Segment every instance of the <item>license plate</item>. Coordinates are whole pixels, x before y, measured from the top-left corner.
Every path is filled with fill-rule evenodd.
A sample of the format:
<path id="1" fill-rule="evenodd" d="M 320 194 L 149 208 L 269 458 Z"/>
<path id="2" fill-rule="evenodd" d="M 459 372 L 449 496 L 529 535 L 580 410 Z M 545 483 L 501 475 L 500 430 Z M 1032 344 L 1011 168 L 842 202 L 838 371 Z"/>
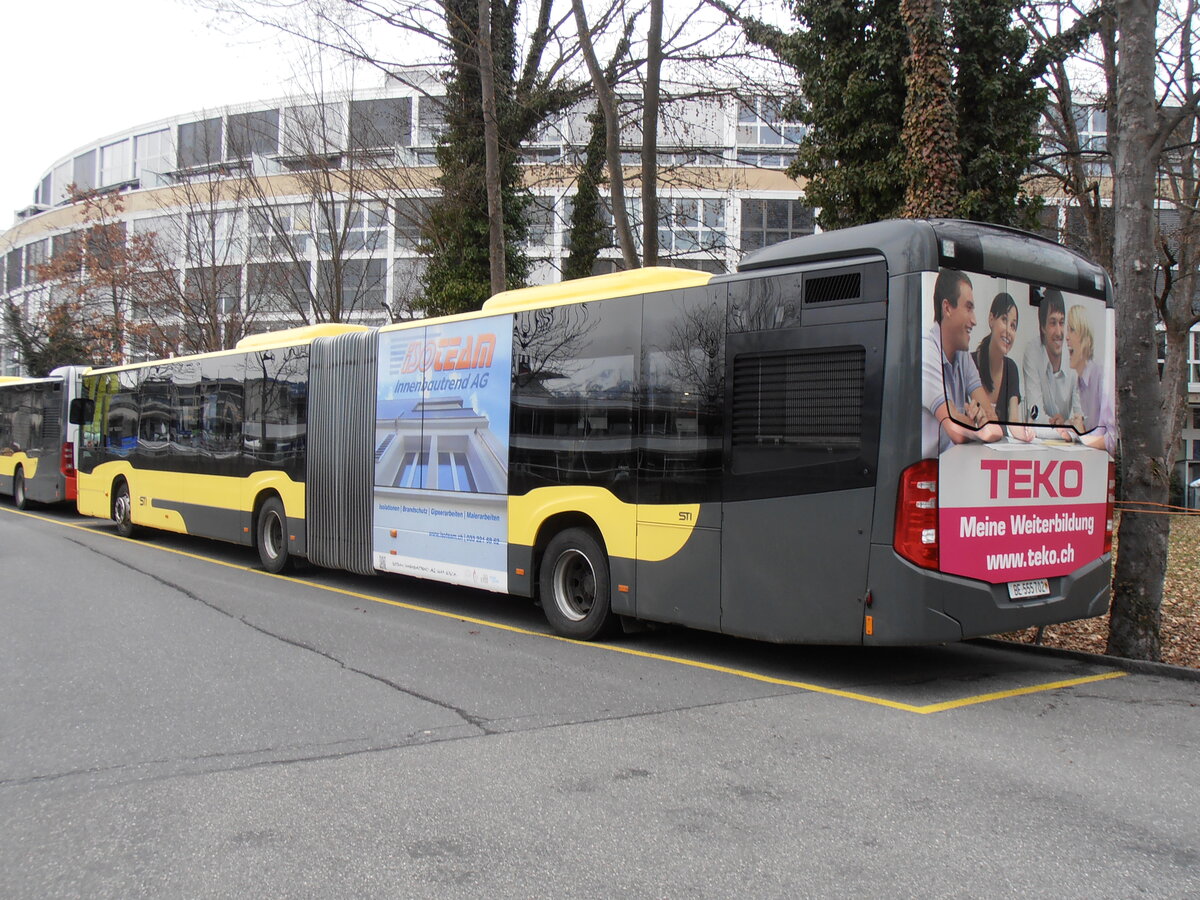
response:
<path id="1" fill-rule="evenodd" d="M 1008 583 L 1008 590 L 1010 599 L 1019 600 L 1050 595 L 1049 583 L 1047 579 L 1036 579 L 1027 581 Z"/>

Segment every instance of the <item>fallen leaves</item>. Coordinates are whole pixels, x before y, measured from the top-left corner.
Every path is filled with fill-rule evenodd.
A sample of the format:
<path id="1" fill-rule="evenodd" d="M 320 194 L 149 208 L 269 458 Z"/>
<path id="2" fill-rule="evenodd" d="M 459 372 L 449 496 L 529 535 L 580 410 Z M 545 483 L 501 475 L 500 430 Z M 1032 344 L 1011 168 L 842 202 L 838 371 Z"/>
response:
<path id="1" fill-rule="evenodd" d="M 1200 669 L 1200 516 L 1183 515 L 1173 520 L 1172 524 L 1161 613 L 1162 662 Z M 1042 645 L 1103 654 L 1107 643 L 1110 617 L 1106 616 L 1049 626 L 1043 630 Z M 1004 639 L 1033 644 L 1038 629 L 1032 628 L 996 636 Z"/>

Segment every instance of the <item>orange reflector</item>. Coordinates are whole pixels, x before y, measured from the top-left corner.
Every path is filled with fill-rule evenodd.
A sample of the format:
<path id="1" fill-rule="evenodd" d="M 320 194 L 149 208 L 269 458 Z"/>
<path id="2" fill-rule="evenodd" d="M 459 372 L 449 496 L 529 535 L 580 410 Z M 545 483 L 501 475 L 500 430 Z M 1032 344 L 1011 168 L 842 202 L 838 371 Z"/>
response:
<path id="1" fill-rule="evenodd" d="M 865 617 L 865 632 L 867 636 L 873 635 L 873 616 L 869 615 Z"/>
<path id="2" fill-rule="evenodd" d="M 394 530 L 390 530 L 390 537 L 395 538 L 397 537 L 397 530 L 392 529 Z"/>
<path id="3" fill-rule="evenodd" d="M 397 555 L 397 551 L 393 549 L 390 552 L 391 555 Z"/>
<path id="4" fill-rule="evenodd" d="M 248 533 L 250 530 L 250 528 L 248 527 L 244 527 L 244 533 Z"/>
<path id="5" fill-rule="evenodd" d="M 294 541 L 296 540 L 296 536 L 294 535 L 289 535 L 289 540 Z"/>
<path id="6" fill-rule="evenodd" d="M 628 585 L 620 584 L 618 586 L 618 591 L 622 593 L 627 593 L 631 590 Z"/>
<path id="7" fill-rule="evenodd" d="M 520 576 L 524 576 L 526 574 L 526 570 L 523 568 L 515 568 L 515 574 Z"/>

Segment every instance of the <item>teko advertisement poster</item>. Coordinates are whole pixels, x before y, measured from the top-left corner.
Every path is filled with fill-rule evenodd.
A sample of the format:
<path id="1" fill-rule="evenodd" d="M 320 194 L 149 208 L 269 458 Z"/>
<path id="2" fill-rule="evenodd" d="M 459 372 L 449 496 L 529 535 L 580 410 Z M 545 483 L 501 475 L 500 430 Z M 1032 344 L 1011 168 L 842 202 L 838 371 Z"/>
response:
<path id="1" fill-rule="evenodd" d="M 996 583 L 1022 582 L 1067 574 L 1102 554 L 1106 532 L 1110 458 L 1116 447 L 1113 314 L 1101 300 L 973 272 L 946 269 L 925 275 L 923 286 L 923 364 L 922 437 L 924 456 L 938 459 L 938 536 L 941 571 Z M 1012 592 L 1015 597 L 1048 593 L 1044 589 Z"/>
<path id="2" fill-rule="evenodd" d="M 507 591 L 507 490 L 511 371 L 512 316 L 506 315 L 380 333 L 376 406 L 373 550 L 376 569 L 499 591 Z"/>

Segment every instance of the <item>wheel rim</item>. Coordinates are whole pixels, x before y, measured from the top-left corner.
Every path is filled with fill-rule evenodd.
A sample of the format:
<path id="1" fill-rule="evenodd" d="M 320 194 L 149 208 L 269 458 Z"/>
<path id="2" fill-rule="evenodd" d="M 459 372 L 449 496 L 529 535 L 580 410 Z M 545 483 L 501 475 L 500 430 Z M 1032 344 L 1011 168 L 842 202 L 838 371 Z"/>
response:
<path id="1" fill-rule="evenodd" d="M 594 570 L 588 557 L 578 550 L 570 549 L 561 553 L 555 564 L 553 576 L 554 602 L 559 611 L 568 619 L 575 622 L 582 621 L 592 610 L 596 601 L 596 582 Z"/>
<path id="2" fill-rule="evenodd" d="M 283 527 L 279 516 L 272 512 L 265 516 L 263 528 L 263 547 L 269 559 L 276 559 L 280 556 L 283 546 Z"/>
<path id="3" fill-rule="evenodd" d="M 113 518 L 120 525 L 125 526 L 129 524 L 131 515 L 131 506 L 130 497 L 127 489 L 122 489 L 118 494 L 114 504 Z"/>

